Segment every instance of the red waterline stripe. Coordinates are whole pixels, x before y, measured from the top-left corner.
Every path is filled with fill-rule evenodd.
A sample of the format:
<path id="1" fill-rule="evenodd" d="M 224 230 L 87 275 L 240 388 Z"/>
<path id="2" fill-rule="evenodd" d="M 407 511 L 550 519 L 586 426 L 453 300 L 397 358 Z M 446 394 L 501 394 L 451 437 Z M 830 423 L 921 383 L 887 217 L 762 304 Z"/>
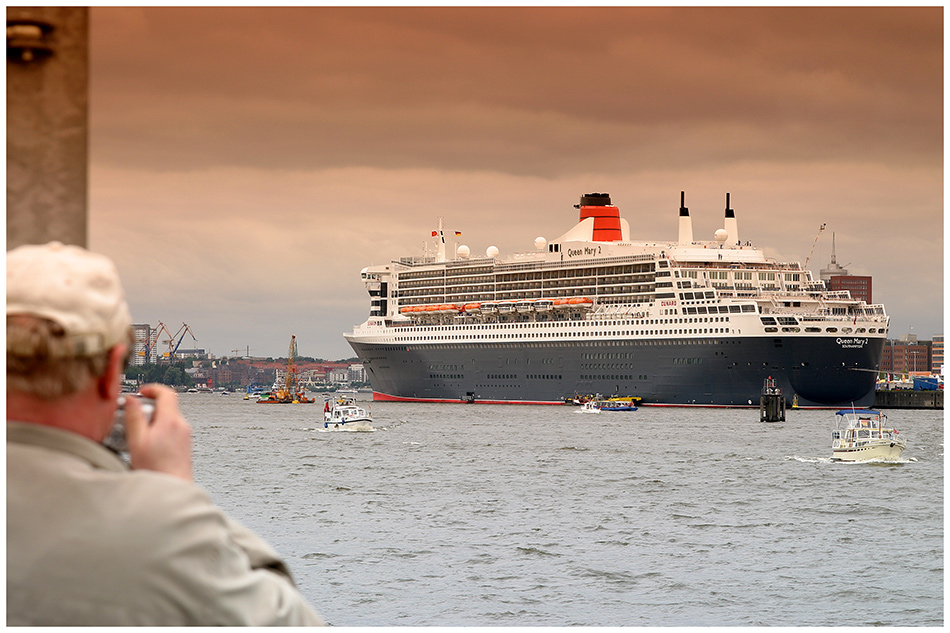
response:
<path id="1" fill-rule="evenodd" d="M 468 404 L 467 400 L 461 399 L 418 398 L 394 396 L 373 391 L 373 401 L 394 402 L 407 402 Z M 524 401 L 486 400 L 476 399 L 474 403 L 481 404 L 518 404 L 541 405 L 561 405 L 566 404 L 562 401 Z"/>
<path id="2" fill-rule="evenodd" d="M 395 396 L 373 391 L 373 400 L 383 402 L 405 402 L 469 404 L 465 399 L 458 399 L 419 398 Z M 739 408 L 752 409 L 758 409 L 760 405 L 676 404 L 651 403 L 638 402 L 635 406 L 665 408 L 712 408 L 735 409 Z M 569 403 L 562 401 L 530 401 L 486 400 L 476 399 L 474 404 L 510 404 L 541 405 L 563 405 Z M 803 406 L 795 408 L 790 407 L 786 410 L 836 410 L 842 408 L 837 406 L 826 407 L 822 406 Z"/>

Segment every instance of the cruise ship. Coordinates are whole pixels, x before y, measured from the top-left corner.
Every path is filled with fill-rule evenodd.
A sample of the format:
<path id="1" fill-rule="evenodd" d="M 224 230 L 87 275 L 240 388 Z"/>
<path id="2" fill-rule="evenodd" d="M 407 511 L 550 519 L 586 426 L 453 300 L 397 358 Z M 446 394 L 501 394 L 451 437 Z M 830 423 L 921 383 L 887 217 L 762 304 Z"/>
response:
<path id="1" fill-rule="evenodd" d="M 636 240 L 607 193 L 590 193 L 580 197 L 578 223 L 556 239 L 535 238 L 533 251 L 502 258 L 495 246 L 476 258 L 464 244 L 447 256 L 441 218 L 432 253 L 365 268 L 360 273 L 371 299 L 369 318 L 344 336 L 363 363 L 377 400 L 394 401 L 558 404 L 578 394 L 635 396 L 643 406 L 757 406 L 763 382 L 771 378 L 791 406 L 824 408 L 873 405 L 876 377 L 889 324 L 884 306 L 853 299 L 847 291 L 830 291 L 799 263 L 779 262 L 740 237 L 737 218 L 727 193 L 723 225 L 708 241 L 695 240 L 684 192 L 680 198 L 678 237 L 675 241 Z"/>

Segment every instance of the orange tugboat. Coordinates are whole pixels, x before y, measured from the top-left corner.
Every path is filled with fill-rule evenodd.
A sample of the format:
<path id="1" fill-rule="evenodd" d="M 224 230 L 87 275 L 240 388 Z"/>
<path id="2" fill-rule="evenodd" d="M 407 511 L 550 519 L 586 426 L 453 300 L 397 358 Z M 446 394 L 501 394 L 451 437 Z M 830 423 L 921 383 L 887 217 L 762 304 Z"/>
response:
<path id="1" fill-rule="evenodd" d="M 257 403 L 313 403 L 315 399 L 306 397 L 304 392 L 299 388 L 298 381 L 298 369 L 295 362 L 297 351 L 295 339 L 295 335 L 292 335 L 289 349 L 287 365 L 284 381 L 284 385 L 272 392 L 266 397 L 257 400 Z"/>

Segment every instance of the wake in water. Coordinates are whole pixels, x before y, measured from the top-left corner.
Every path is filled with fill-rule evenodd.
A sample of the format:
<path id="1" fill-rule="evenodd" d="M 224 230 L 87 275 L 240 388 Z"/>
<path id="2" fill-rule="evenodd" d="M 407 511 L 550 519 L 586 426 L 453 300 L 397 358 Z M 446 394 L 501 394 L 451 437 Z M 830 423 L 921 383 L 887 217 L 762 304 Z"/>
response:
<path id="1" fill-rule="evenodd" d="M 919 461 L 917 458 L 912 457 L 893 460 L 874 459 L 851 461 L 845 461 L 835 460 L 830 457 L 803 457 L 795 455 L 786 455 L 784 459 L 792 461 L 797 461 L 805 463 L 823 463 L 849 465 L 876 464 L 885 465 L 898 465 L 902 464 L 915 463 Z"/>

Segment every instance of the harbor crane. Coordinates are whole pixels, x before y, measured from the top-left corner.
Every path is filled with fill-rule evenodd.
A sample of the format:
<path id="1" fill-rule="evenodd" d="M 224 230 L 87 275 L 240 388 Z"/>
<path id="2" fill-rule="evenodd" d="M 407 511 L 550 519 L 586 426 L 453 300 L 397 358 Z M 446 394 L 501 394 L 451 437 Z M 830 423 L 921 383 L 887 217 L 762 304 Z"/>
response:
<path id="1" fill-rule="evenodd" d="M 197 340 L 189 326 L 185 323 L 183 323 L 181 328 L 179 328 L 178 332 L 167 341 L 169 351 L 163 354 L 163 358 L 170 360 L 168 361 L 174 360 L 174 358 L 186 333 L 190 334 L 195 342 Z M 174 340 L 177 336 L 177 342 Z"/>
<path id="2" fill-rule="evenodd" d="M 172 336 L 163 322 L 159 322 L 158 326 L 154 330 L 154 334 L 146 340 L 144 350 L 139 351 L 137 355 L 145 357 L 145 362 L 151 362 L 151 356 L 154 350 L 155 346 L 163 330 L 168 337 Z"/>

